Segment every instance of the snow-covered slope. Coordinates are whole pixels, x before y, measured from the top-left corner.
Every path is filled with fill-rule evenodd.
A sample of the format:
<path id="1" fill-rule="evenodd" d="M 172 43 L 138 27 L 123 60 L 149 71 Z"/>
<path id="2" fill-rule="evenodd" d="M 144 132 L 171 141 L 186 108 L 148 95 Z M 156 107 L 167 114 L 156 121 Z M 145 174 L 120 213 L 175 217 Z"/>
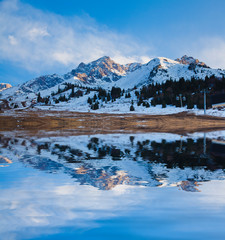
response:
<path id="1" fill-rule="evenodd" d="M 43 76 L 36 78 L 18 86 L 7 89 L 1 92 L 1 99 L 7 100 L 11 108 L 18 107 L 20 108 L 29 106 L 36 102 L 38 92 L 40 92 L 42 97 L 47 97 L 57 92 L 57 89 L 65 89 L 65 83 L 74 84 L 81 87 L 87 86 L 86 87 L 111 89 L 114 85 L 126 90 L 129 89 L 151 83 L 162 83 L 168 80 L 178 81 L 181 77 L 187 80 L 191 80 L 192 76 L 196 79 L 205 79 L 206 76 L 210 77 L 210 76 L 214 75 L 218 78 L 225 76 L 225 71 L 218 69 L 211 69 L 204 63 L 191 57 L 184 56 L 176 61 L 162 57 L 155 58 L 145 64 L 133 63 L 124 65 L 118 64 L 108 57 L 106 56 L 87 64 L 81 62 L 78 67 L 70 72 L 61 76 L 56 74 Z M 74 100 L 76 104 L 84 103 L 89 96 L 84 93 L 83 98 L 86 100 L 82 102 L 81 98 Z M 73 101 L 65 102 L 61 104 L 69 106 L 69 103 L 73 105 Z M 68 95 L 71 94 L 71 90 L 62 94 Z M 128 105 L 130 105 L 131 98 Z"/>
<path id="2" fill-rule="evenodd" d="M 115 63 L 111 58 L 106 56 L 87 64 L 83 63 L 80 63 L 77 68 L 72 70 L 72 71 L 61 76 L 56 74 L 41 76 L 24 83 L 17 87 L 12 89 L 16 92 L 20 92 L 21 94 L 26 93 L 24 94 L 31 93 L 36 93 L 43 90 L 49 89 L 55 86 L 64 82 L 68 82 L 79 85 L 90 85 L 95 87 L 98 86 L 104 86 L 108 83 L 117 81 L 122 77 L 133 71 L 137 70 L 142 65 L 139 63 L 134 63 L 123 65 Z M 3 93 L 7 96 L 14 91 L 6 91 Z"/>
<path id="3" fill-rule="evenodd" d="M 186 63 L 184 64 L 167 58 L 159 57 L 153 59 L 148 63 L 143 65 L 135 71 L 128 74 L 116 82 L 115 85 L 125 89 L 129 88 L 133 88 L 135 86 L 140 86 L 144 84 L 151 83 L 162 83 L 168 80 L 172 80 L 177 81 L 181 78 L 184 78 L 186 80 L 191 80 L 192 77 L 195 77 L 197 79 L 205 79 L 206 76 L 210 77 L 210 76 L 214 75 L 217 77 L 221 77 L 225 75 L 225 70 L 214 69 L 208 68 L 198 64 L 194 64 L 192 61 L 190 65 Z M 199 62 L 197 59 L 194 61 Z M 193 58 L 192 59 L 194 62 Z"/>
<path id="4" fill-rule="evenodd" d="M 207 76 L 209 77 L 213 75 L 217 77 L 221 77 L 225 74 L 225 70 L 213 69 L 209 68 L 205 63 L 201 62 L 197 59 L 185 56 L 184 56 L 176 61 L 166 58 L 160 57 L 153 59 L 146 64 L 134 63 L 123 65 L 115 63 L 113 60 L 106 56 L 87 64 L 81 62 L 78 67 L 70 72 L 61 76 L 56 74 L 43 76 L 31 80 L 21 85 L 16 90 L 21 92 L 28 93 L 32 92 L 34 93 L 51 88 L 64 82 L 68 82 L 80 85 L 88 85 L 97 87 L 100 86 L 104 88 L 114 85 L 127 89 L 144 84 L 153 82 L 156 83 L 161 83 L 171 79 L 176 81 L 182 78 L 189 80 L 193 77 L 199 79 L 203 79 Z"/>
<path id="5" fill-rule="evenodd" d="M 49 75 L 41 76 L 25 83 L 20 86 L 20 88 L 23 92 L 28 93 L 33 92 L 37 92 L 43 90 L 48 89 L 64 81 L 65 80 L 63 77 L 56 74 L 52 74 L 54 75 Z"/>

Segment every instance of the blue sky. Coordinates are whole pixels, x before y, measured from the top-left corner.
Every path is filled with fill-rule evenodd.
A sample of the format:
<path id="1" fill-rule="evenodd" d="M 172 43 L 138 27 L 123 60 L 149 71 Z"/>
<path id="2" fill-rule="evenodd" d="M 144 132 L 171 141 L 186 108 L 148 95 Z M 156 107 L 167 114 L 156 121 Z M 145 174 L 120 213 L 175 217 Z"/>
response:
<path id="1" fill-rule="evenodd" d="M 88 62 L 105 55 L 112 57 L 116 62 L 125 63 L 135 61 L 145 62 L 154 57 L 162 56 L 174 59 L 185 54 L 198 58 L 214 68 L 225 68 L 225 30 L 224 26 L 225 20 L 225 1 L 221 0 L 139 0 L 123 0 L 106 1 L 98 0 L 93 1 L 59 0 L 52 1 L 40 0 L 6 0 L 0 2 L 0 23 L 1 27 L 0 32 L 0 82 L 8 82 L 15 85 L 41 75 L 55 73 L 65 73 L 76 67 L 81 61 Z"/>

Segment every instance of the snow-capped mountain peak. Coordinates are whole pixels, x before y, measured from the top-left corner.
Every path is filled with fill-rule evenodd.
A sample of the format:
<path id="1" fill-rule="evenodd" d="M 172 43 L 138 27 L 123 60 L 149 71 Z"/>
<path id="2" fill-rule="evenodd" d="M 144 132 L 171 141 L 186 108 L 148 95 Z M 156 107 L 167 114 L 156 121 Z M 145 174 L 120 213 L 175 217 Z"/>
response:
<path id="1" fill-rule="evenodd" d="M 181 59 L 172 60 L 164 57 L 158 57 L 154 58 L 134 71 L 128 74 L 116 82 L 115 85 L 126 89 L 140 86 L 144 84 L 153 83 L 162 83 L 168 80 L 178 81 L 180 78 L 184 78 L 185 80 L 189 80 L 193 77 L 197 79 L 202 79 L 204 80 L 206 76 L 209 77 L 213 75 L 219 78 L 223 77 L 225 75 L 225 71 L 217 69 L 212 69 L 208 67 L 205 63 L 199 61 L 199 60 L 192 57 L 183 56 Z"/>
<path id="2" fill-rule="evenodd" d="M 121 78 L 123 76 L 127 74 L 127 72 L 133 71 L 133 70 L 138 68 L 141 64 L 137 63 L 134 65 L 131 64 L 123 65 L 116 63 L 109 57 L 108 56 L 104 56 L 104 57 L 98 59 L 94 61 L 87 64 L 83 63 L 83 62 L 79 64 L 77 68 L 72 70 L 70 73 L 70 75 L 77 78 L 83 82 L 92 84 L 98 82 L 96 81 L 101 80 L 105 82 L 114 82 Z"/>
<path id="3" fill-rule="evenodd" d="M 178 62 L 164 57 L 159 57 L 155 58 L 151 60 L 147 63 L 147 65 L 152 67 L 153 68 L 157 67 L 158 69 L 162 68 L 160 69 L 167 69 L 172 66 L 178 64 Z"/>
<path id="4" fill-rule="evenodd" d="M 6 83 L 0 83 L 0 92 L 7 89 L 12 87 L 10 84 Z"/>
<path id="5" fill-rule="evenodd" d="M 75 86 L 77 91 L 88 86 L 96 89 L 100 87 L 108 90 L 115 86 L 125 90 L 129 89 L 132 91 L 136 88 L 153 83 L 162 84 L 168 80 L 179 81 L 181 78 L 185 80 L 198 79 L 205 80 L 205 78 L 213 76 L 219 79 L 225 77 L 225 71 L 218 69 L 212 69 L 208 67 L 202 62 L 192 57 L 183 56 L 181 59 L 172 60 L 164 57 L 158 57 L 154 58 L 145 64 L 135 63 L 131 63 L 123 65 L 117 63 L 107 56 L 105 56 L 89 63 L 85 63 L 81 62 L 78 66 L 70 72 L 61 76 L 56 74 L 43 76 L 31 80 L 19 86 L 8 89 L 2 92 L 1 97 L 3 99 L 12 99 L 10 106 L 14 107 L 16 105 L 20 106 L 22 105 L 17 103 L 36 101 L 38 91 L 42 97 L 54 96 L 60 93 L 60 90 L 65 89 L 65 85 L 72 84 Z M 87 98 L 83 103 L 87 104 Z M 81 99 L 79 99 L 79 104 L 81 103 Z M 28 102 L 25 106 L 29 106 Z M 70 94 L 70 90 L 67 94 Z"/>
<path id="6" fill-rule="evenodd" d="M 192 65 L 197 65 L 202 67 L 209 68 L 204 62 L 199 61 L 199 60 L 194 58 L 190 56 L 185 55 L 180 58 L 178 58 L 174 61 L 176 61 L 183 64 L 187 65 L 194 64 Z"/>

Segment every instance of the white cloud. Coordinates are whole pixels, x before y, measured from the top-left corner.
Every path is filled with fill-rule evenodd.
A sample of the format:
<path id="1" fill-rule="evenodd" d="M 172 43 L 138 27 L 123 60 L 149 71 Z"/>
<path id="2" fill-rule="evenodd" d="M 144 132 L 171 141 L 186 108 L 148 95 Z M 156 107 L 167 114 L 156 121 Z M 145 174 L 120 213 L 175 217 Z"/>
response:
<path id="1" fill-rule="evenodd" d="M 111 191 L 103 191 L 87 185 L 80 185 L 75 182 L 66 180 L 67 185 L 60 183 L 64 178 L 59 178 L 44 174 L 42 178 L 38 179 L 34 176 L 19 179 L 18 188 L 10 187 L 1 191 L 0 202 L 0 213 L 1 221 L 0 228 L 1 240 L 18 239 L 18 235 L 22 239 L 30 239 L 40 236 L 44 233 L 49 235 L 53 232 L 58 231 L 59 226 L 72 227 L 75 229 L 92 229 L 100 226 L 98 220 L 108 219 L 123 216 L 125 212 L 131 211 L 133 207 L 145 201 L 146 190 L 137 186 L 131 186 L 127 185 L 119 186 Z M 151 198 L 148 198 L 148 203 L 151 202 Z M 12 233 L 16 233 L 14 239 Z M 138 198 L 134 198 L 138 194 Z M 39 186 L 42 186 L 41 191 Z"/>
<path id="2" fill-rule="evenodd" d="M 146 63 L 150 61 L 152 59 L 147 56 L 129 56 L 131 57 L 127 56 L 129 57 L 119 55 L 115 55 L 113 58 L 114 61 L 121 64 L 131 63 L 135 62 Z"/>
<path id="3" fill-rule="evenodd" d="M 219 38 L 205 38 L 205 39 L 201 41 L 200 45 L 201 45 L 200 49 L 198 52 L 198 57 L 204 61 L 211 67 L 216 68 L 220 68 L 225 69 L 225 39 Z"/>
<path id="4" fill-rule="evenodd" d="M 55 61 L 59 61 L 58 62 L 63 64 L 66 65 L 73 61 L 73 55 L 72 53 L 64 52 L 55 52 L 54 54 L 53 52 L 53 57 Z"/>
<path id="5" fill-rule="evenodd" d="M 75 16 L 71 18 L 62 17 L 62 16 L 36 9 L 29 5 L 21 3 L 19 0 L 5 0 L 0 3 L 0 43 L 0 60 L 3 61 L 7 60 L 18 64 L 27 70 L 38 72 L 58 70 L 63 65 L 66 70 L 74 67 L 82 61 L 87 62 L 94 60 L 105 55 L 120 60 L 121 62 L 142 61 L 145 57 L 148 49 L 129 36 L 112 31 L 105 26 L 99 25 L 91 18 L 86 15 L 82 17 Z"/>
<path id="6" fill-rule="evenodd" d="M 11 45 L 17 45 L 18 43 L 15 37 L 11 35 L 9 35 L 8 38 Z"/>
<path id="7" fill-rule="evenodd" d="M 146 64 L 150 59 L 148 53 L 150 52 L 156 56 L 155 52 L 163 48 L 161 44 L 158 49 L 154 49 L 151 44 L 145 46 L 133 37 L 108 29 L 107 26 L 100 25 L 87 15 L 80 17 L 76 16 L 72 17 L 65 17 L 52 13 L 46 12 L 36 9 L 29 5 L 22 3 L 18 0 L 5 0 L 0 2 L 0 62 L 12 62 L 24 69 L 29 70 L 34 74 L 42 74 L 45 72 L 51 73 L 55 72 L 60 73 L 68 71 L 75 67 L 81 62 L 89 62 L 105 55 L 109 56 L 119 63 L 141 62 Z M 175 48 L 179 53 L 178 57 L 185 54 L 191 55 L 203 61 L 208 65 L 215 68 L 225 68 L 225 39 L 221 38 L 211 38 L 197 39 L 192 42 L 188 42 L 188 46 L 185 47 L 174 38 L 172 42 L 165 46 L 169 46 L 163 56 L 168 57 L 171 54 L 165 55 Z"/>
<path id="8" fill-rule="evenodd" d="M 41 38 L 46 36 L 50 36 L 50 35 L 45 28 L 37 28 L 35 27 L 31 29 L 28 31 L 28 36 L 31 41 L 33 41 L 37 39 L 39 37 Z"/>

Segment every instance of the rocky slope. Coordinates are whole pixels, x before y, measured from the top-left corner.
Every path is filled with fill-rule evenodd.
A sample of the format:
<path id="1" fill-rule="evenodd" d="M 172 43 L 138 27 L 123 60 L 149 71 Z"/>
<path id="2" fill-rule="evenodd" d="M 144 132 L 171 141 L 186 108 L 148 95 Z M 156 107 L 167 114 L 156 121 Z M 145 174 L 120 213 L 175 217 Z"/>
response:
<path id="1" fill-rule="evenodd" d="M 10 84 L 6 83 L 0 83 L 0 92 L 7 89 L 12 87 Z"/>
<path id="2" fill-rule="evenodd" d="M 73 77 L 85 83 L 90 84 L 97 83 L 98 81 L 113 82 L 117 81 L 118 80 L 123 76 L 139 68 L 142 65 L 139 63 L 135 63 L 124 65 L 119 64 L 114 62 L 110 57 L 105 56 L 103 57 L 90 63 L 86 64 L 81 62 L 77 68 L 72 70 L 69 74 L 67 74 L 63 77 L 67 78 L 65 79 Z"/>
<path id="3" fill-rule="evenodd" d="M 196 65 L 202 67 L 209 68 L 209 66 L 208 66 L 203 62 L 199 61 L 199 60 L 192 57 L 190 57 L 186 55 L 183 56 L 183 57 L 175 59 L 175 61 L 176 61 L 182 64 L 189 65 L 191 64 Z"/>
<path id="4" fill-rule="evenodd" d="M 134 63 L 130 64 L 122 65 L 116 63 L 111 59 L 106 56 L 87 64 L 83 63 L 83 62 L 79 64 L 77 68 L 74 69 L 70 72 L 61 76 L 56 74 L 51 75 L 47 75 L 36 78 L 23 84 L 19 87 L 22 91 L 27 93 L 36 92 L 48 89 L 53 87 L 63 82 L 70 82 L 83 85 L 84 84 L 88 84 L 93 85 L 95 84 L 100 85 L 103 83 L 107 83 L 114 82 L 118 80 L 122 77 L 131 72 L 139 68 L 142 65 L 139 63 Z"/>
<path id="5" fill-rule="evenodd" d="M 23 92 L 28 93 L 41 91 L 53 87 L 58 84 L 62 83 L 65 79 L 62 77 L 56 74 L 52 74 L 54 75 L 49 75 L 41 76 L 25 83 L 23 84 L 19 87 Z"/>

